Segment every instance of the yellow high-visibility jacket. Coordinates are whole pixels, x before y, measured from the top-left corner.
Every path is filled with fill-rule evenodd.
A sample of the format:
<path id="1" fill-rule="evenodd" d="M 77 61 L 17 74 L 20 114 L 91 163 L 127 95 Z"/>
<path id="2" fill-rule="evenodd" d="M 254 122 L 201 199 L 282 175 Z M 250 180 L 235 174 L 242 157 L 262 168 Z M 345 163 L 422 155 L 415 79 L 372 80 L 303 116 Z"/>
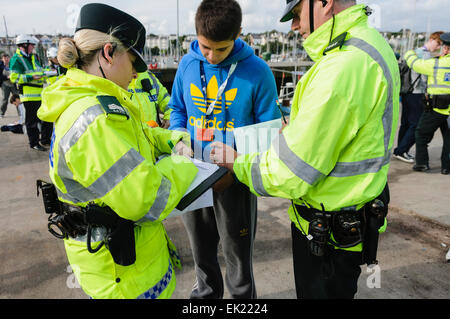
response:
<path id="1" fill-rule="evenodd" d="M 163 113 L 163 120 L 169 120 L 170 118 L 171 109 L 167 106 L 170 100 L 170 96 L 166 88 L 161 83 L 154 74 L 149 71 L 139 73 L 137 78 L 132 80 L 129 86 L 128 91 L 132 93 L 132 101 L 141 107 L 141 118 L 144 123 L 147 123 L 151 121 L 156 121 L 157 113 L 158 111 Z M 148 80 L 150 84 L 150 91 L 146 92 L 143 87 L 142 81 Z"/>
<path id="2" fill-rule="evenodd" d="M 450 53 L 445 56 L 426 60 L 418 58 L 414 50 L 411 50 L 406 53 L 404 57 L 409 67 L 418 73 L 423 74 L 428 76 L 427 93 L 431 95 L 450 95 Z M 434 111 L 444 115 L 450 115 L 450 106 L 446 109 L 433 108 Z"/>
<path id="3" fill-rule="evenodd" d="M 248 186 L 253 193 L 262 196 L 273 196 L 291 199 L 297 204 L 315 208 L 332 212 L 347 209 L 358 209 L 379 195 L 385 187 L 398 118 L 400 82 L 399 71 L 395 56 L 389 45 L 375 29 L 369 27 L 364 5 L 355 5 L 336 15 L 333 39 L 347 32 L 341 43 L 329 43 L 333 20 L 328 21 L 311 34 L 304 42 L 304 48 L 315 63 L 301 79 L 296 88 L 293 101 L 289 124 L 273 142 L 269 150 L 261 154 L 253 153 L 237 157 L 233 167 L 237 178 Z M 309 223 L 298 215 L 291 206 L 288 212 L 291 219 L 300 230 L 307 234 Z M 362 243 L 348 250 L 361 251 Z M 328 45 L 329 50 L 323 54 Z"/>
<path id="4" fill-rule="evenodd" d="M 56 75 L 48 76 L 46 76 L 46 83 L 47 85 L 51 85 L 64 76 L 65 76 L 66 69 L 58 65 L 49 65 L 48 67 L 44 68 L 44 71 L 56 71 Z"/>
<path id="5" fill-rule="evenodd" d="M 11 59 L 10 64 L 11 73 L 10 78 L 11 82 L 18 85 L 20 93 L 20 98 L 22 102 L 35 101 L 41 101 L 41 95 L 45 79 L 43 70 L 35 54 L 31 54 L 28 58 L 24 56 L 19 47 Z M 42 77 L 38 80 L 33 79 L 33 75 L 38 75 Z"/>
<path id="6" fill-rule="evenodd" d="M 190 135 L 183 133 L 148 127 L 140 121 L 138 108 L 130 100 L 130 93 L 108 80 L 88 74 L 81 70 L 74 68 L 68 70 L 66 76 L 44 89 L 42 106 L 38 109 L 38 116 L 42 121 L 55 122 L 50 153 L 50 178 L 57 188 L 58 196 L 61 201 L 83 207 L 92 202 L 100 206 L 108 206 L 123 218 L 135 221 L 136 263 L 126 267 L 115 264 L 109 250 L 103 246 L 96 254 L 88 253 L 85 236 L 64 240 L 68 259 L 83 290 L 92 298 L 169 298 L 175 288 L 175 276 L 168 247 L 171 243 L 166 234 L 162 221 L 175 207 L 196 175 L 197 169 L 190 160 L 180 156 L 167 156 L 156 163 L 156 159 L 165 153 L 170 154 L 169 139 L 174 145 L 181 140 L 190 145 Z M 102 240 L 105 230 L 97 227 L 94 232 L 92 242 Z"/>

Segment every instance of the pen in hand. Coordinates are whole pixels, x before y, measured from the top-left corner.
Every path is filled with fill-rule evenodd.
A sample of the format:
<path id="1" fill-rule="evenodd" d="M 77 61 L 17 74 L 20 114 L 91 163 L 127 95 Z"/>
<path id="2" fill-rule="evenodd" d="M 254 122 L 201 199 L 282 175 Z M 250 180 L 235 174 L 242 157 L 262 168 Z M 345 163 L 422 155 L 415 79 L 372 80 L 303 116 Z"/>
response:
<path id="1" fill-rule="evenodd" d="M 280 105 L 279 100 L 277 100 L 276 103 L 279 110 L 283 119 L 283 121 L 286 125 L 287 123 L 287 122 L 283 112 Z"/>

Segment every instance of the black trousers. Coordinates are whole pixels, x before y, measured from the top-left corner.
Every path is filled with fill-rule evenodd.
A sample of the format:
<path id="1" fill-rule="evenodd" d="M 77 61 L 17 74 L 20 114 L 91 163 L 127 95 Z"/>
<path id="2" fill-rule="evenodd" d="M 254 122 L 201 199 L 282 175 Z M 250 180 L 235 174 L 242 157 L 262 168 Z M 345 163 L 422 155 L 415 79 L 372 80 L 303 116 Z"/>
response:
<path id="1" fill-rule="evenodd" d="M 254 279 L 252 262 L 253 244 L 256 230 L 257 208 L 257 198 L 249 191 L 248 187 L 241 183 L 236 183 L 221 193 L 213 192 L 214 202 L 214 207 L 209 207 L 186 213 L 182 217 L 188 235 L 195 264 L 196 280 L 190 298 L 195 299 L 216 299 L 223 298 L 224 290 L 224 284 L 218 258 L 218 246 L 220 240 L 222 247 L 226 269 L 225 283 L 232 298 L 247 299 L 257 298 Z"/>
<path id="2" fill-rule="evenodd" d="M 443 139 L 443 145 L 441 155 L 441 169 L 450 169 L 450 161 L 449 157 L 450 153 L 450 131 L 448 121 L 448 116 L 436 112 L 432 110 L 423 112 L 416 131 L 416 165 L 429 165 L 428 145 L 433 138 L 434 134 L 437 129 L 440 129 Z"/>
<path id="3" fill-rule="evenodd" d="M 37 111 L 41 105 L 41 101 L 27 101 L 23 102 L 25 110 L 25 124 L 27 129 L 27 133 L 30 147 L 38 146 L 39 141 L 43 144 L 50 144 L 53 127 L 53 123 L 41 121 L 37 116 Z M 39 129 L 39 123 L 41 127 L 39 131 Z"/>
<path id="4" fill-rule="evenodd" d="M 424 108 L 423 98 L 424 94 L 402 94 L 402 103 L 401 124 L 399 129 L 398 138 L 398 143 L 397 148 L 394 149 L 394 154 L 398 155 L 402 155 L 404 152 L 408 153 L 410 149 L 415 143 L 415 132 L 420 118 Z"/>
<path id="5" fill-rule="evenodd" d="M 26 101 L 23 102 L 25 110 L 25 123 L 30 147 L 38 146 L 39 142 L 40 133 L 38 124 L 41 122 L 37 116 L 37 111 L 41 105 L 41 101 Z"/>
<path id="6" fill-rule="evenodd" d="M 41 121 L 41 138 L 40 140 L 42 145 L 50 145 L 53 128 L 53 124 L 54 123 L 50 122 Z"/>
<path id="7" fill-rule="evenodd" d="M 352 299 L 357 291 L 357 285 L 358 279 L 361 273 L 362 253 L 345 251 L 340 249 L 335 249 L 331 245 L 327 245 L 325 253 L 323 257 L 317 257 L 310 252 L 308 245 L 308 240 L 292 222 L 291 226 L 293 259 L 295 283 L 297 298 L 310 299 Z"/>
<path id="8" fill-rule="evenodd" d="M 20 124 L 12 124 L 8 125 L 4 125 L 0 127 L 0 129 L 2 132 L 9 131 L 16 134 L 23 134 L 23 126 Z"/>

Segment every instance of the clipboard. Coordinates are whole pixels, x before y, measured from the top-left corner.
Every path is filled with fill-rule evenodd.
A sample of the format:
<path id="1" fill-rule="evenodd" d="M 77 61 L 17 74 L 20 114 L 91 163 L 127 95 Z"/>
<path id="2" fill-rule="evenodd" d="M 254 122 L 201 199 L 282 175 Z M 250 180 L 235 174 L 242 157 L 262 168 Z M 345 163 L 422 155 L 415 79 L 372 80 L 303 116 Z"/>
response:
<path id="1" fill-rule="evenodd" d="M 273 140 L 280 134 L 279 131 L 282 126 L 282 120 L 278 119 L 269 121 L 263 122 L 246 126 L 238 127 L 234 129 L 235 145 L 239 154 L 247 154 L 255 152 L 261 153 L 267 151 L 271 146 Z"/>
<path id="2" fill-rule="evenodd" d="M 182 198 L 176 207 L 180 211 L 182 211 L 198 198 L 210 188 L 221 178 L 228 173 L 228 169 L 223 167 L 219 167 L 215 172 L 203 181 L 198 185 L 191 191 Z"/>

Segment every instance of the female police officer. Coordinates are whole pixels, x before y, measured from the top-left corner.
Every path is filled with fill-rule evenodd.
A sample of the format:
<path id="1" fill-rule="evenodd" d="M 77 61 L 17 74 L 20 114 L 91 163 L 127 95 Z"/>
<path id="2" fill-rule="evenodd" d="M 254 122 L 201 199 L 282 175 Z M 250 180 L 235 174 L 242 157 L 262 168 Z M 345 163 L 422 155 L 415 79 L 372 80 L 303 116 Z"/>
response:
<path id="1" fill-rule="evenodd" d="M 190 143 L 190 137 L 185 133 L 149 128 L 141 124 L 139 108 L 131 103 L 127 88 L 134 75 L 147 69 L 141 54 L 145 39 L 145 30 L 142 24 L 128 14 L 104 4 L 86 4 L 81 10 L 74 37 L 60 40 L 58 58 L 63 67 L 69 68 L 66 77 L 46 89 L 43 95 L 43 104 L 38 113 L 40 119 L 55 123 L 50 154 L 50 176 L 57 189 L 58 198 L 66 204 L 83 207 L 93 203 L 101 207 L 109 207 L 120 217 L 134 222 L 135 253 L 136 259 L 132 264 L 124 266 L 116 263 L 106 244 L 97 253 L 90 253 L 86 247 L 87 238 L 94 242 L 104 239 L 104 230 L 101 226 L 93 229 L 91 236 L 68 237 L 64 241 L 68 259 L 83 290 L 93 298 L 169 298 L 175 287 L 175 277 L 172 267 L 174 263 L 172 247 L 161 222 L 174 208 L 196 175 L 197 169 L 187 158 L 180 156 L 167 156 L 155 164 L 155 159 L 163 153 L 172 153 L 169 144 L 182 145 L 181 140 Z M 183 177 L 178 173 L 183 170 Z"/>

